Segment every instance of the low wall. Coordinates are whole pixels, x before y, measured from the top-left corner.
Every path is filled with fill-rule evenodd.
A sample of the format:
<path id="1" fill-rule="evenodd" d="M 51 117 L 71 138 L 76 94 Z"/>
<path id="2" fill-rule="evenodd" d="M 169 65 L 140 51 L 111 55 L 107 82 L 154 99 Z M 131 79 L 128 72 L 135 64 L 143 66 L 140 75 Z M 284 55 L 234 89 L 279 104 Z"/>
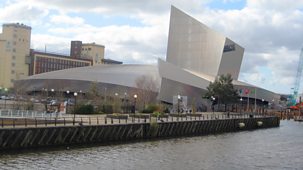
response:
<path id="1" fill-rule="evenodd" d="M 215 134 L 216 133 L 233 132 L 243 130 L 249 130 L 263 128 L 278 127 L 280 123 L 279 117 L 265 117 L 263 118 L 228 119 L 214 120 L 200 120 L 176 122 L 141 123 L 125 124 L 101 125 L 78 126 L 50 127 L 26 128 L 20 128 L 0 129 L 0 151 L 27 148 L 35 148 L 51 146 L 66 146 L 84 144 L 103 143 L 107 143 L 115 141 L 118 142 L 166 137 L 190 136 L 197 135 Z M 243 127 L 240 127 L 238 123 L 244 123 Z"/>

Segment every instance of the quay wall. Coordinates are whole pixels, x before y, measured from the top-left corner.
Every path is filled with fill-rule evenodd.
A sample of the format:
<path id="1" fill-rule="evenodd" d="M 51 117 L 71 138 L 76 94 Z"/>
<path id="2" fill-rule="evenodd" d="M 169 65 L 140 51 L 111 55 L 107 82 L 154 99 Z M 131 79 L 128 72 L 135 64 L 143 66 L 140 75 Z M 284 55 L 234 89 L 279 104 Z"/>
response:
<path id="1" fill-rule="evenodd" d="M 38 148 L 54 146 L 66 146 L 90 144 L 105 144 L 113 142 L 127 142 L 135 140 L 139 140 L 161 138 L 172 137 L 205 135 L 228 132 L 232 132 L 265 128 L 278 127 L 280 123 L 279 117 L 262 117 L 260 118 L 228 119 L 212 120 L 197 120 L 189 121 L 167 122 L 139 123 L 117 124 L 95 125 L 60 126 L 53 127 L 13 128 L 0 128 L 0 151 L 21 149 L 34 148 Z"/>

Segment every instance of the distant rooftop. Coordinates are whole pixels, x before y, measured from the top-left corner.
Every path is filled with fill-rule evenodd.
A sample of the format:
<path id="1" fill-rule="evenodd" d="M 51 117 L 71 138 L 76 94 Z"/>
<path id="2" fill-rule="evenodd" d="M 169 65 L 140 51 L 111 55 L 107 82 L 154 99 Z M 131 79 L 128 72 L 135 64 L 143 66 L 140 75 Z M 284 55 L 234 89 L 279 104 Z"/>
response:
<path id="1" fill-rule="evenodd" d="M 7 24 L 3 24 L 3 27 L 7 26 L 7 27 L 11 26 L 16 27 L 23 28 L 31 30 L 31 27 L 26 25 L 22 23 L 5 23 Z"/>

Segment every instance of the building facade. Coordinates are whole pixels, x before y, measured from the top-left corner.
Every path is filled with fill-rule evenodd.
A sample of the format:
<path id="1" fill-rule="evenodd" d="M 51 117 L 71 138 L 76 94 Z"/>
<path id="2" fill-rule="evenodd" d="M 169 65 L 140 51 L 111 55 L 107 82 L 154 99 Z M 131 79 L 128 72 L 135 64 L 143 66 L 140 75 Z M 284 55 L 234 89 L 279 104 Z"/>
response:
<path id="1" fill-rule="evenodd" d="M 92 60 L 93 61 L 93 65 L 100 64 L 102 64 L 102 60 L 104 59 L 104 53 L 105 47 L 103 45 L 99 45 L 95 43 L 84 43 L 86 44 L 82 44 L 81 53 L 81 58 L 88 59 Z"/>
<path id="2" fill-rule="evenodd" d="M 76 68 L 32 76 L 26 79 L 18 81 L 18 85 L 26 91 L 31 91 L 33 86 L 39 89 L 45 88 L 45 85 L 64 91 L 81 91 L 86 93 L 92 82 L 96 83 L 100 90 L 108 95 L 117 93 L 128 94 L 141 90 L 149 91 L 143 87 L 138 86 L 138 80 L 144 80 L 149 84 L 155 83 L 156 90 L 152 91 L 157 93 L 156 99 L 164 103 L 173 105 L 177 96 L 183 96 L 188 103 L 189 107 L 195 105 L 199 111 L 210 105 L 210 100 L 202 98 L 205 94 L 210 83 L 215 81 L 218 76 L 229 73 L 233 79 L 233 85 L 239 92 L 240 97 L 238 103 L 241 107 L 247 110 L 257 109 L 257 105 L 261 106 L 270 103 L 274 105 L 278 104 L 280 99 L 280 95 L 265 89 L 238 80 L 241 65 L 244 51 L 245 49 L 230 39 L 216 32 L 180 10 L 172 6 L 170 21 L 169 35 L 168 40 L 166 61 L 159 59 L 157 65 L 134 65 L 130 64 L 116 65 L 95 65 L 90 67 Z M 138 95 L 138 100 L 142 99 L 146 95 Z M 151 80 L 146 78 L 151 76 Z M 82 51 L 84 50 L 82 45 Z"/>
<path id="3" fill-rule="evenodd" d="M 32 50 L 31 49 L 30 57 L 31 55 L 31 60 L 30 64 L 29 75 L 33 75 L 48 72 L 78 67 L 92 66 L 92 60 L 77 58 L 75 58 L 68 56 L 57 54 L 43 52 Z"/>
<path id="4" fill-rule="evenodd" d="M 0 86 L 7 88 L 12 87 L 15 80 L 18 80 L 27 77 L 29 73 L 29 68 L 30 60 L 29 55 L 30 51 L 31 31 L 31 27 L 27 26 L 23 24 L 15 23 L 17 24 L 3 24 L 2 32 L 0 35 Z"/>

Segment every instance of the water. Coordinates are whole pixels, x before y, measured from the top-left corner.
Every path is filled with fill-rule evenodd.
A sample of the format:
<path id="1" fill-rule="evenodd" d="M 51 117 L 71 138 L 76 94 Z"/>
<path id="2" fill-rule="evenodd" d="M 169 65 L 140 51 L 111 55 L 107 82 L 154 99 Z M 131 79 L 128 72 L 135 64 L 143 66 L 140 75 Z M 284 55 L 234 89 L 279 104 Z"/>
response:
<path id="1" fill-rule="evenodd" d="M 281 121 L 281 126 L 278 128 L 267 129 L 234 133 L 185 138 L 170 139 L 105 146 L 98 146 L 86 148 L 75 148 L 68 150 L 49 150 L 12 154 L 0 155 L 0 169 L 64 169 L 71 170 L 84 169 L 88 170 L 93 169 L 127 169 L 132 170 L 137 169 L 176 170 L 199 170 L 203 169 L 218 170 L 229 170 L 264 169 L 268 170 L 287 169 L 303 169 L 303 123 L 288 121 Z"/>

